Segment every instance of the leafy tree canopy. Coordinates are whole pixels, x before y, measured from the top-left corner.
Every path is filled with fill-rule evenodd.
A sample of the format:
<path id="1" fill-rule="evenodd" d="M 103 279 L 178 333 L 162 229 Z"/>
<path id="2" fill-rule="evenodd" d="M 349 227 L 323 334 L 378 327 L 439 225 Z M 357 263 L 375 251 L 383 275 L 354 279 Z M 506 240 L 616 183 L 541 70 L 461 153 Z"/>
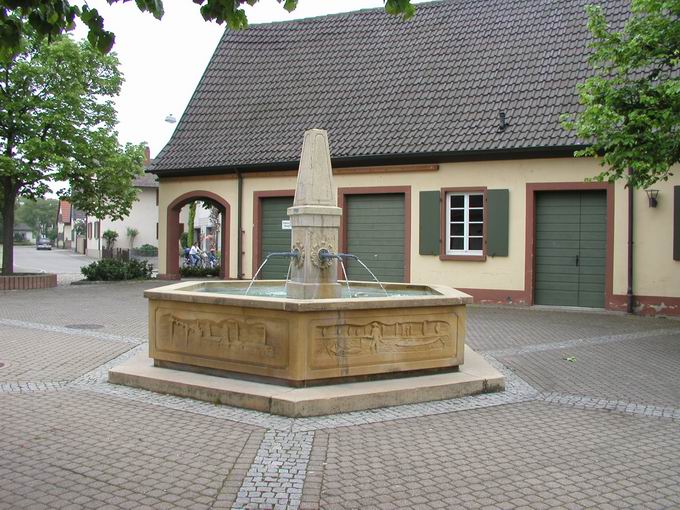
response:
<path id="1" fill-rule="evenodd" d="M 84 3 L 80 5 L 71 3 L 67 0 L 0 0 L 0 46 L 11 50 L 19 48 L 22 37 L 29 27 L 40 35 L 52 37 L 74 28 L 77 17 L 89 28 L 88 39 L 93 46 L 106 53 L 110 51 L 115 41 L 115 35 L 104 28 L 104 20 L 97 10 Z M 255 5 L 258 0 L 193 0 L 200 8 L 201 14 L 206 21 L 214 21 L 219 24 L 226 23 L 230 29 L 242 29 L 247 27 L 248 23 L 243 5 Z M 402 15 L 405 19 L 414 15 L 415 9 L 410 0 L 384 0 L 386 13 Z M 160 20 L 164 13 L 163 0 L 134 0 L 140 11 L 150 13 Z M 277 0 L 289 12 L 296 8 L 298 0 Z M 131 0 L 107 0 L 110 5 Z"/>
<path id="2" fill-rule="evenodd" d="M 56 227 L 58 207 L 58 200 L 52 199 L 41 199 L 35 200 L 27 199 L 25 200 L 20 200 L 20 204 L 16 212 L 16 219 L 15 223 L 23 223 L 29 226 L 36 236 L 47 236 L 49 230 Z"/>
<path id="3" fill-rule="evenodd" d="M 144 146 L 129 145 L 122 148 L 117 140 L 115 108 L 112 99 L 119 93 L 122 81 L 115 54 L 104 55 L 85 42 L 77 43 L 66 36 L 55 36 L 51 44 L 30 29 L 22 40 L 20 50 L 12 55 L 0 53 L 0 192 L 4 197 L 3 218 L 4 230 L 3 271 L 9 275 L 13 268 L 11 235 L 14 218 L 13 204 L 18 196 L 35 199 L 43 196 L 51 182 L 68 182 L 70 190 L 61 190 L 60 195 L 71 200 L 75 207 L 99 218 L 106 216 L 118 218 L 127 214 L 135 197 L 132 179 L 142 172 Z"/>
<path id="4" fill-rule="evenodd" d="M 631 15 L 620 31 L 611 30 L 600 7 L 588 6 L 589 28 L 593 35 L 591 63 L 596 73 L 579 86 L 580 101 L 584 108 L 574 119 L 564 118 L 567 129 L 574 129 L 579 137 L 593 143 L 585 149 L 577 152 L 576 156 L 599 156 L 605 170 L 594 179 L 601 181 L 612 181 L 624 177 L 632 187 L 647 187 L 672 175 L 671 166 L 680 161 L 680 0 L 632 0 Z"/>

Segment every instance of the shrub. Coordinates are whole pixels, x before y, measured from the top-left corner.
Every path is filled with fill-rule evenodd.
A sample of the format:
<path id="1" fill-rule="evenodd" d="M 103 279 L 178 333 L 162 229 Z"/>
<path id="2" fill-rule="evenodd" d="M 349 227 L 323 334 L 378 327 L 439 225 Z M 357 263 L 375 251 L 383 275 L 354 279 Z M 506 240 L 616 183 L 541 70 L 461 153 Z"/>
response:
<path id="1" fill-rule="evenodd" d="M 158 256 L 158 248 L 152 245 L 148 244 L 143 244 L 134 250 L 134 254 L 142 256 Z"/>
<path id="2" fill-rule="evenodd" d="M 189 247 L 188 238 L 188 232 L 183 232 L 180 237 L 180 243 L 183 249 Z"/>
<path id="3" fill-rule="evenodd" d="M 180 275 L 183 277 L 210 277 L 219 276 L 219 267 L 212 268 L 194 267 L 186 266 L 180 268 Z"/>
<path id="4" fill-rule="evenodd" d="M 146 260 L 131 260 L 127 261 L 112 259 L 103 259 L 94 262 L 87 266 L 81 268 L 81 271 L 88 281 L 112 281 L 138 279 L 150 279 L 152 272 L 152 267 Z"/>

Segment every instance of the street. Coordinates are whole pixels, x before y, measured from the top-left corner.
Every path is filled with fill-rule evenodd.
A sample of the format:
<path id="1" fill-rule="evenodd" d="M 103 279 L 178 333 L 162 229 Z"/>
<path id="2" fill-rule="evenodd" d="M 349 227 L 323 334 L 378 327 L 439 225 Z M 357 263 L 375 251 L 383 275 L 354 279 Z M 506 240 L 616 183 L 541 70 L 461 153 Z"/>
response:
<path id="1" fill-rule="evenodd" d="M 68 273 L 69 274 L 80 273 L 80 268 L 93 262 L 96 259 L 79 254 L 74 253 L 70 250 L 59 249 L 45 250 L 36 250 L 35 246 L 14 246 L 14 268 L 15 272 L 48 272 L 60 274 Z"/>

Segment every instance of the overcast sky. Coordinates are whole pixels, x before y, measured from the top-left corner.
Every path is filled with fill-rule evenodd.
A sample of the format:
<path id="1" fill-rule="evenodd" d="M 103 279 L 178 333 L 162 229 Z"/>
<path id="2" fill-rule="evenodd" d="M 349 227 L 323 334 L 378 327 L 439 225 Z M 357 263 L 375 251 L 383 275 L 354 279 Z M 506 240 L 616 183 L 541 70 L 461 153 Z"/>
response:
<path id="1" fill-rule="evenodd" d="M 119 117 L 119 137 L 121 142 L 148 142 L 153 157 L 162 149 L 177 124 L 167 124 L 164 120 L 170 113 L 178 120 L 183 112 L 222 34 L 225 27 L 203 21 L 198 6 L 190 0 L 165 0 L 165 15 L 160 21 L 137 9 L 134 2 L 116 3 L 110 7 L 105 0 L 90 0 L 89 5 L 97 8 L 104 18 L 106 28 L 117 34 L 114 50 L 118 55 L 125 78 L 125 82 L 117 102 Z M 383 0 L 300 0 L 298 7 L 293 13 L 288 14 L 276 0 L 260 0 L 255 6 L 246 8 L 250 24 L 300 18 L 381 6 Z M 86 30 L 79 26 L 75 35 L 82 38 L 86 35 Z"/>

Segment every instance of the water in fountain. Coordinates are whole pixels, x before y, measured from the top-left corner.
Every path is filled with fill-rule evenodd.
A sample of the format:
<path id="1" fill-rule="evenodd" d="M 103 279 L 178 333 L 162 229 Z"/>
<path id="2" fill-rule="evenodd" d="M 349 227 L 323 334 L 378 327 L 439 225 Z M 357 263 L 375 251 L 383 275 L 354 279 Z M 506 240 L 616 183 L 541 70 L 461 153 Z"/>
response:
<path id="1" fill-rule="evenodd" d="M 385 296 L 389 296 L 389 294 L 383 285 L 378 279 L 376 276 L 362 260 L 357 257 L 356 256 L 347 254 L 350 257 L 354 259 L 362 265 L 365 270 L 366 268 L 366 270 L 378 284 L 384 292 Z"/>
<path id="2" fill-rule="evenodd" d="M 267 255 L 264 260 L 258 268 L 250 282 L 246 290 L 244 295 L 248 295 L 249 292 L 260 273 L 271 257 L 289 257 L 291 260 L 299 255 L 295 250 L 290 252 L 274 252 Z M 288 275 L 286 280 L 287 282 L 290 274 L 290 269 L 291 265 L 289 263 L 289 270 Z"/>
<path id="3" fill-rule="evenodd" d="M 340 258 L 339 260 L 346 284 L 349 296 L 350 297 L 352 297 L 351 289 L 350 286 L 349 281 L 344 263 L 342 259 Z"/>

